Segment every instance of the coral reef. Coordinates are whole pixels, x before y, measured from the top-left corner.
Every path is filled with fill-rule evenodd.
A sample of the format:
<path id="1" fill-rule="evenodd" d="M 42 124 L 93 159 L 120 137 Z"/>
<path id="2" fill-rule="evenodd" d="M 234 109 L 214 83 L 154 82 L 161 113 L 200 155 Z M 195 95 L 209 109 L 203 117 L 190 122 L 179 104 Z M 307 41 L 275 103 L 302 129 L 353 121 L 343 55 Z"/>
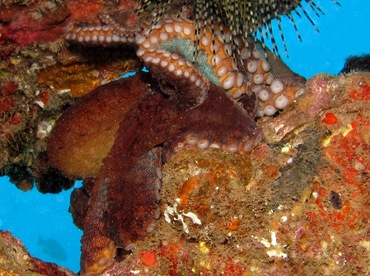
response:
<path id="1" fill-rule="evenodd" d="M 238 2 L 229 3 L 230 9 L 218 19 L 210 19 L 220 8 L 214 1 L 209 2 L 210 13 L 201 15 L 207 2 L 169 1 L 140 6 L 144 13 L 139 16 L 132 12 L 136 7 L 136 1 L 61 1 L 39 0 L 0 2 L 0 93 L 0 147 L 3 157 L 0 161 L 1 174 L 8 174 L 18 187 L 24 190 L 30 189 L 35 181 L 40 192 L 55 192 L 72 187 L 75 178 L 84 178 L 83 187 L 73 192 L 70 210 L 77 226 L 83 228 L 81 274 L 199 275 L 308 274 L 365 274 L 370 270 L 369 247 L 369 125 L 370 76 L 365 73 L 334 76 L 318 75 L 307 82 L 287 68 L 280 60 L 253 38 L 239 33 L 252 18 L 236 20 L 231 8 Z M 4 264 L 0 272 L 6 274 L 26 274 L 30 268 L 35 274 L 74 275 L 66 271 L 30 258 L 8 233 L 1 233 L 5 243 L 2 260 L 19 259 L 19 251 L 28 269 Z M 301 1 L 270 1 L 253 15 L 258 19 L 247 31 L 248 35 L 264 26 L 270 31 L 270 21 L 301 7 Z M 151 74 L 140 73 L 123 80 L 114 80 L 127 71 L 139 71 L 144 63 Z M 346 70 L 365 71 L 367 62 L 360 66 L 348 64 Z M 287 4 L 279 9 L 268 9 L 277 3 Z M 319 13 L 314 1 L 305 1 Z M 260 3 L 251 8 L 261 8 Z"/>

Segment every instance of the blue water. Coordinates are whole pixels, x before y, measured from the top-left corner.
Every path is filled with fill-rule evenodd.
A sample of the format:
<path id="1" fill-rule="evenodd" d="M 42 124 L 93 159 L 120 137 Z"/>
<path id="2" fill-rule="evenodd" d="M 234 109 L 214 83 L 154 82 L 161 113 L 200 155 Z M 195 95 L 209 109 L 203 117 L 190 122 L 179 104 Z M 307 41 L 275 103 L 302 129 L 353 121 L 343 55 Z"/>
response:
<path id="1" fill-rule="evenodd" d="M 48 262 L 53 262 L 77 272 L 79 269 L 80 247 L 80 240 L 82 233 L 73 223 L 70 213 L 68 212 L 71 189 L 57 194 L 41 194 L 35 188 L 28 192 L 23 192 L 16 188 L 15 185 L 9 183 L 8 177 L 0 177 L 0 229 L 10 231 L 25 244 L 31 255 Z"/>
<path id="2" fill-rule="evenodd" d="M 278 42 L 282 59 L 296 72 L 308 78 L 320 72 L 336 74 L 342 69 L 345 59 L 349 55 L 370 53 L 370 0 L 340 0 L 342 7 L 338 7 L 329 0 L 316 1 L 327 14 L 318 18 L 311 14 L 320 30 L 319 34 L 304 17 L 296 20 L 304 43 L 299 42 L 294 30 L 289 22 L 283 26 L 289 53 L 289 60 L 285 55 L 278 38 Z M 38 193 L 36 189 L 29 192 L 22 192 L 13 185 L 8 183 L 8 178 L 2 177 L 0 181 L 0 230 L 10 230 L 14 235 L 22 240 L 31 254 L 45 261 L 54 262 L 70 269 L 76 273 L 79 269 L 80 243 L 81 231 L 73 225 L 71 217 L 68 212 L 70 191 L 66 191 L 56 195 L 50 194 L 45 195 Z"/>
<path id="3" fill-rule="evenodd" d="M 290 59 L 284 58 L 284 53 L 281 54 L 283 60 L 296 72 L 308 78 L 321 72 L 336 74 L 342 69 L 346 57 L 350 55 L 359 55 L 365 53 L 370 53 L 370 0 L 340 0 L 341 7 L 333 4 L 331 0 L 314 1 L 323 8 L 325 15 L 319 18 L 312 16 L 321 33 L 318 33 L 305 18 L 296 21 L 303 40 L 302 44 L 296 37 L 296 34 L 290 23 L 284 28 L 286 36 L 287 43 Z"/>

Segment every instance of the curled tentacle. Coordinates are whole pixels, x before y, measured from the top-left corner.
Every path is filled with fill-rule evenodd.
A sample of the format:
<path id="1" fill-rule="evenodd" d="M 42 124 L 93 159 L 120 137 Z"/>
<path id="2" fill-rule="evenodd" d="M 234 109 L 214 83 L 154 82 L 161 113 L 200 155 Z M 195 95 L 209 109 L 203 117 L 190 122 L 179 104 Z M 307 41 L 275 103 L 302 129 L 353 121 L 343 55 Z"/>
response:
<path id="1" fill-rule="evenodd" d="M 71 27 L 65 36 L 69 40 L 74 40 L 84 43 L 114 44 L 121 43 L 133 43 L 138 47 L 137 55 L 152 74 L 161 84 L 162 90 L 173 97 L 186 108 L 193 108 L 201 104 L 208 95 L 210 83 L 217 85 L 224 90 L 226 94 L 236 100 L 240 100 L 244 95 L 250 95 L 253 91 L 257 96 L 259 103 L 258 116 L 272 115 L 286 107 L 304 92 L 304 79 L 299 77 L 290 70 L 278 59 L 267 50 L 267 54 L 261 45 L 252 38 L 248 38 L 246 45 L 241 38 L 239 41 L 240 61 L 236 63 L 234 58 L 230 54 L 232 50 L 227 42 L 228 30 L 216 26 L 212 29 L 205 28 L 199 42 L 197 58 L 193 59 L 197 47 L 195 43 L 196 23 L 186 19 L 178 19 L 166 17 L 153 26 L 143 23 L 139 29 L 138 24 L 129 25 L 136 27 L 129 28 L 121 25 L 111 17 L 104 15 L 103 22 L 109 25 L 86 27 Z M 137 33 L 138 29 L 143 30 Z"/>

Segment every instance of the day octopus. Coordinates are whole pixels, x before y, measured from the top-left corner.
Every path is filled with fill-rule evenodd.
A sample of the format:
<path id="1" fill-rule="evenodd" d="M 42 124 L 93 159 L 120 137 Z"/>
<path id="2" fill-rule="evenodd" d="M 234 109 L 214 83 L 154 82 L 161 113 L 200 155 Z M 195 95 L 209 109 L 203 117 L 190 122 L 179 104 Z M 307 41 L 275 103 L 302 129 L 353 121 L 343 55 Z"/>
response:
<path id="1" fill-rule="evenodd" d="M 51 134 L 48 145 L 48 154 L 51 166 L 58 169 L 66 176 L 84 180 L 83 187 L 74 191 L 71 200 L 71 210 L 76 224 L 83 230 L 82 245 L 81 271 L 83 275 L 100 273 L 114 262 L 117 255 L 117 249 L 134 250 L 136 241 L 147 237 L 155 228 L 156 222 L 161 216 L 161 166 L 179 152 L 191 149 L 216 148 L 230 152 L 248 152 L 264 138 L 255 120 L 256 116 L 273 115 L 284 108 L 304 91 L 305 79 L 292 72 L 275 56 L 252 37 L 248 38 L 248 44 L 240 42 L 237 60 L 225 40 L 227 29 L 218 27 L 204 28 L 197 45 L 195 36 L 196 24 L 189 19 L 163 16 L 154 26 L 142 20 L 129 21 L 129 12 L 123 11 L 118 19 L 111 15 L 101 15 L 102 24 L 94 26 L 69 26 L 65 38 L 73 42 L 108 46 L 116 44 L 129 44 L 136 48 L 136 54 L 150 73 L 141 72 L 132 77 L 117 80 L 99 87 L 80 99 L 59 118 Z"/>

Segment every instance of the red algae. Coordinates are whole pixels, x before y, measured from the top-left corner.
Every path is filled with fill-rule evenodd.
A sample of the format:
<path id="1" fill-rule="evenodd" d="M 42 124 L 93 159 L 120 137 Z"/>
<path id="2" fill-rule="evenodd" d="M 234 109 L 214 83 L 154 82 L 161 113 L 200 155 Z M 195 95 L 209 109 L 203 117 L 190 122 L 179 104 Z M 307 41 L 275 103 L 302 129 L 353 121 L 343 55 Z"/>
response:
<path id="1" fill-rule="evenodd" d="M 106 2 L 107 1 L 99 0 L 90 1 L 86 0 L 82 1 L 81 0 L 77 0 L 75 1 L 68 1 L 68 9 L 70 10 L 71 14 L 71 19 L 69 19 L 73 22 L 79 21 L 86 22 L 92 22 L 97 20 L 97 15 L 100 13 L 104 6 L 104 2 Z"/>
<path id="2" fill-rule="evenodd" d="M 71 22 L 97 22 L 98 14 L 102 13 L 102 11 L 107 10 L 111 10 L 116 11 L 120 9 L 130 9 L 136 7 L 138 1 L 132 0 L 115 1 L 93 0 L 94 1 L 88 0 L 72 0 L 67 2 L 67 6 L 69 11 L 71 15 L 68 20 Z"/>
<path id="3" fill-rule="evenodd" d="M 50 1 L 48 6 L 47 1 L 36 1 L 27 7 L 20 5 L 14 5 L 7 7 L 2 7 L 1 19 L 9 23 L 5 26 L 3 25 L 0 29 L 2 34 L 1 38 L 1 43 L 4 44 L 8 42 L 15 42 L 19 47 L 23 47 L 32 43 L 42 43 L 51 42 L 61 37 L 64 32 L 64 28 L 60 23 L 64 21 L 68 15 L 68 11 L 66 10 L 65 6 L 53 1 Z"/>
<path id="4" fill-rule="evenodd" d="M 154 249 L 154 251 L 142 252 L 140 254 L 141 260 L 143 265 L 146 266 L 154 266 L 156 263 L 156 257 L 157 253 Z"/>
<path id="5" fill-rule="evenodd" d="M 338 121 L 337 116 L 336 118 L 335 114 L 331 113 L 326 113 L 325 118 L 321 121 L 324 123 L 329 125 L 333 125 L 337 123 Z"/>

